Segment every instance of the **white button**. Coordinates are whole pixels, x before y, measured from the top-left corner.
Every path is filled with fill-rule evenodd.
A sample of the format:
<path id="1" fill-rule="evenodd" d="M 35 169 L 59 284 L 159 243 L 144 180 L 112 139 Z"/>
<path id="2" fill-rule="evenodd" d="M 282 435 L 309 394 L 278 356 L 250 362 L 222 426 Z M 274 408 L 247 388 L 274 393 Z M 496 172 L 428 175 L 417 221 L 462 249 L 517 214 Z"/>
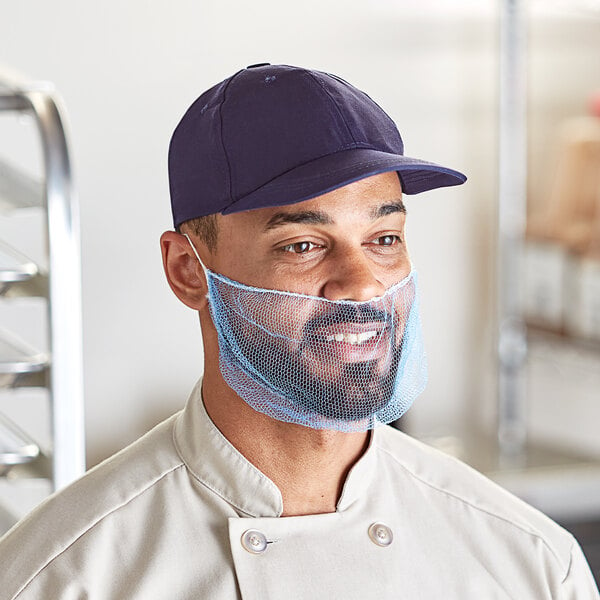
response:
<path id="1" fill-rule="evenodd" d="M 381 523 L 376 522 L 369 527 L 368 532 L 370 539 L 377 545 L 383 547 L 387 547 L 392 543 L 393 539 L 393 535 L 391 529 L 385 525 Z"/>
<path id="2" fill-rule="evenodd" d="M 267 548 L 267 540 L 265 535 L 261 532 L 257 530 L 250 529 L 243 533 L 241 539 L 242 546 L 249 552 L 255 554 L 262 554 Z"/>

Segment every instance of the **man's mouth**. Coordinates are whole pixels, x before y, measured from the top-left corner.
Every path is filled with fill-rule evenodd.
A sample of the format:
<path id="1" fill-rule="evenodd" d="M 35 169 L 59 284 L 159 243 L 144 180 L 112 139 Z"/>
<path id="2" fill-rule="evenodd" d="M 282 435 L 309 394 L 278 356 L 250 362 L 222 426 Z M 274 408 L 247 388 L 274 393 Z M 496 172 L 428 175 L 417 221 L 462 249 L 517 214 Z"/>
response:
<path id="1" fill-rule="evenodd" d="M 359 345 L 378 336 L 380 332 L 373 330 L 363 332 L 361 333 L 338 333 L 325 336 L 325 341 L 330 342 L 334 342 L 347 343 L 353 345 Z"/>
<path id="2" fill-rule="evenodd" d="M 389 329 L 384 322 L 374 321 L 366 323 L 345 322 L 320 326 L 311 331 L 305 351 L 314 352 L 322 359 L 328 361 L 336 358 L 343 362 L 360 362 L 377 360 L 386 354 L 389 346 L 388 341 Z"/>
<path id="3" fill-rule="evenodd" d="M 311 331 L 310 336 L 313 340 L 321 342 L 342 343 L 354 345 L 359 345 L 369 342 L 377 341 L 386 330 L 386 322 L 379 321 L 357 322 L 352 321 L 322 324 Z"/>

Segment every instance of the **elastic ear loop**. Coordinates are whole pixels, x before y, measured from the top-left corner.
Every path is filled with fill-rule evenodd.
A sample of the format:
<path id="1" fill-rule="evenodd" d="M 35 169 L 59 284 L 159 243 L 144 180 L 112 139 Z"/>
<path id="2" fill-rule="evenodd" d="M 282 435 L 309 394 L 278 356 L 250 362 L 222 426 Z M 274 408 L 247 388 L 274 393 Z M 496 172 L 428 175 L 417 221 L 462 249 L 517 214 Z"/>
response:
<path id="1" fill-rule="evenodd" d="M 203 269 L 205 275 L 208 281 L 208 275 L 209 271 L 207 267 L 205 266 L 201 258 L 200 257 L 198 252 L 188 234 L 184 233 L 183 235 L 185 236 L 189 243 L 194 253 Z"/>

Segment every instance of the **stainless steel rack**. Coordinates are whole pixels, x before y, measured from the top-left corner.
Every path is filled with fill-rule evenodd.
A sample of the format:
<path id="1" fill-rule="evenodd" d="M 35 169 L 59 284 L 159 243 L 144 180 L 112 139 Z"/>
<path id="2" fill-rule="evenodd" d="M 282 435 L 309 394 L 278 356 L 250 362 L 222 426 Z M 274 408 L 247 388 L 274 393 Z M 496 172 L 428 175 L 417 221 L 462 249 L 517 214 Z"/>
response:
<path id="1" fill-rule="evenodd" d="M 50 490 L 58 489 L 82 474 L 85 469 L 82 360 L 80 255 L 78 209 L 72 183 L 68 149 L 60 100 L 49 83 L 31 83 L 0 72 L 0 115 L 8 112 L 31 117 L 38 132 L 43 158 L 43 181 L 37 181 L 22 170 L 0 158 L 0 212 L 8 221 L 21 210 L 39 211 L 46 234 L 47 266 L 41 267 L 20 249 L 0 240 L 0 302 L 21 303 L 26 296 L 46 299 L 48 348 L 43 351 L 34 348 L 22 339 L 18 331 L 9 331 L 5 322 L 0 330 L 0 387 L 8 393 L 22 387 L 42 387 L 47 389 L 50 406 L 51 447 L 43 450 L 28 434 L 0 414 L 0 474 L 5 483 L 23 478 L 44 478 L 48 480 Z"/>
<path id="2" fill-rule="evenodd" d="M 492 433 L 468 428 L 452 436 L 426 438 L 425 441 L 467 462 L 509 490 L 561 522 L 600 521 L 600 460 L 596 452 L 585 452 L 558 441 L 554 445 L 527 438 L 531 428 L 531 399 L 527 380 L 531 373 L 533 359 L 547 358 L 551 363 L 563 358 L 566 352 L 572 354 L 580 370 L 588 367 L 590 374 L 597 373 L 600 362 L 600 345 L 594 342 L 574 339 L 533 328 L 526 323 L 522 305 L 523 273 L 522 267 L 527 197 L 527 58 L 528 8 L 525 0 L 500 0 L 499 5 L 500 12 L 499 127 L 499 179 L 498 202 L 496 336 L 497 378 L 497 427 Z"/>

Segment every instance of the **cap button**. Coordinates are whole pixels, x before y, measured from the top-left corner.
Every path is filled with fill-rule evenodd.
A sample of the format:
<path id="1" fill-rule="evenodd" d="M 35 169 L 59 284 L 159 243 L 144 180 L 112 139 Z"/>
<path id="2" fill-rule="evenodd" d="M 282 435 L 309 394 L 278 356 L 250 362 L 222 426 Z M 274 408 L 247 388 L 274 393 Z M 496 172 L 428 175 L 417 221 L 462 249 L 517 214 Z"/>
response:
<path id="1" fill-rule="evenodd" d="M 245 68 L 249 69 L 256 68 L 264 66 L 270 66 L 270 63 L 266 62 L 262 62 L 264 63 L 258 63 L 250 65 Z"/>

